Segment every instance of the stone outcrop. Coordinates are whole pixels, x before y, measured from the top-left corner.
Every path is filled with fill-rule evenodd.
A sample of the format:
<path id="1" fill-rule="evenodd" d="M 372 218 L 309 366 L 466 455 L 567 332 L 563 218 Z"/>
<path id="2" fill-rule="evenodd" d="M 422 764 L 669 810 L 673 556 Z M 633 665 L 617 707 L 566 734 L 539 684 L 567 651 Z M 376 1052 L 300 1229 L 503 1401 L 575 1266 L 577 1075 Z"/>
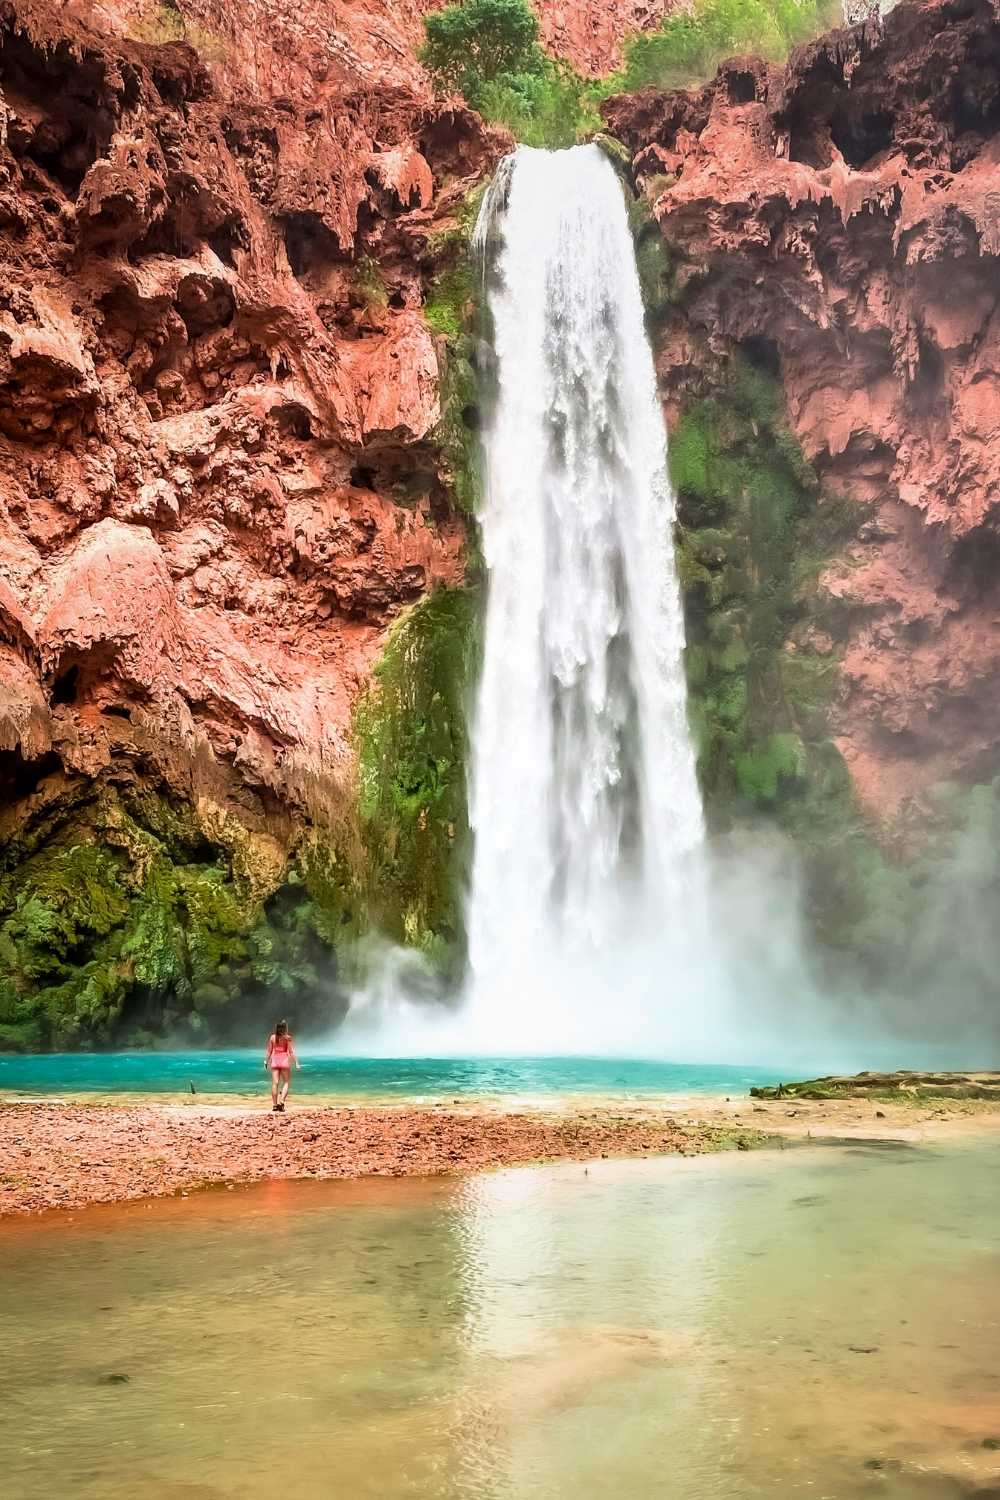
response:
<path id="1" fill-rule="evenodd" d="M 270 6 L 256 27 L 205 8 L 201 26 L 225 54 L 221 75 L 257 102 L 226 96 L 191 46 L 117 38 L 39 5 L 4 3 L 0 224 L 6 265 L 0 301 L 0 633 L 5 753 L 33 760 L 51 744 L 53 710 L 91 745 L 91 772 L 128 747 L 131 710 L 141 710 L 146 731 L 203 740 L 228 765 L 248 758 L 276 769 L 291 755 L 321 778 L 342 769 L 351 700 L 394 613 L 437 583 L 459 580 L 464 530 L 439 477 L 434 435 L 440 415 L 437 346 L 420 312 L 435 239 L 499 145 L 470 111 L 434 104 L 396 27 L 337 4 L 339 18 Z M 120 33 L 138 18 L 126 6 L 103 18 Z"/>
<path id="2" fill-rule="evenodd" d="M 659 337 L 658 366 L 668 410 L 706 389 L 736 349 L 781 378 L 791 427 L 829 494 L 858 503 L 856 539 L 821 582 L 844 620 L 841 693 L 833 709 L 833 732 L 862 800 L 874 817 L 892 825 L 944 779 L 985 780 L 996 773 L 1000 725 L 1000 638 L 996 626 L 1000 549 L 1000 16 L 990 0 L 899 5 L 884 21 L 832 33 L 797 51 L 783 71 L 750 59 L 734 59 L 700 92 L 622 96 L 605 104 L 607 125 L 632 151 L 634 175 L 652 207 L 672 263 L 672 286 Z"/>
<path id="3" fill-rule="evenodd" d="M 546 45 L 555 55 L 568 61 L 585 76 L 606 76 L 620 64 L 622 42 L 635 33 L 654 28 L 675 5 L 676 0 L 596 0 L 546 0 L 538 6 L 543 37 Z"/>
<path id="4" fill-rule="evenodd" d="M 0 844 L 0 1039 L 33 1045 L 111 1026 L 128 994 L 165 996 L 154 1030 L 192 1007 L 217 1005 L 258 976 L 278 973 L 270 957 L 284 921 L 298 958 L 314 949 L 318 976 L 344 913 L 338 884 L 304 921 L 290 894 L 276 918 L 263 916 L 308 828 L 337 817 L 356 792 L 352 715 L 393 621 L 408 604 L 464 579 L 466 530 L 441 447 L 444 340 L 425 321 L 422 306 L 453 250 L 464 201 L 509 143 L 458 101 L 436 101 L 414 54 L 422 7 L 395 3 L 230 6 L 218 0 L 173 5 L 0 0 Z"/>

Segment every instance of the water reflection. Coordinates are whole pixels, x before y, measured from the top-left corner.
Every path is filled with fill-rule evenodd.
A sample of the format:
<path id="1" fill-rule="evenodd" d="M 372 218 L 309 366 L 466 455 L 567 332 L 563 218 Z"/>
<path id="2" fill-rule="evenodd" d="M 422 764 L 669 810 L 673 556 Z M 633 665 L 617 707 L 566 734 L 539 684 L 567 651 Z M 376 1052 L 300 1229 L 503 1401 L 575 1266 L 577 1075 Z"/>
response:
<path id="1" fill-rule="evenodd" d="M 1000 1424 L 998 1240 L 988 1191 L 1000 1165 L 999 1157 L 826 1152 L 790 1163 L 736 1161 L 606 1164 L 475 1179 L 462 1197 L 462 1278 L 466 1293 L 466 1397 L 459 1433 L 467 1469 L 496 1497 L 645 1494 L 690 1496 L 954 1495 L 988 1482 L 998 1469 L 989 1433 Z"/>
<path id="2" fill-rule="evenodd" d="M 834 1150 L 502 1172 L 457 1183 L 290 1184 L 0 1227 L 0 1429 L 6 1498 L 204 1500 L 269 1497 L 284 1472 L 296 1497 L 377 1497 L 381 1500 L 619 1500 L 620 1496 L 699 1500 L 962 1496 L 996 1484 L 1000 1413 L 1000 1235 L 995 1210 L 1000 1150 L 853 1155 Z"/>

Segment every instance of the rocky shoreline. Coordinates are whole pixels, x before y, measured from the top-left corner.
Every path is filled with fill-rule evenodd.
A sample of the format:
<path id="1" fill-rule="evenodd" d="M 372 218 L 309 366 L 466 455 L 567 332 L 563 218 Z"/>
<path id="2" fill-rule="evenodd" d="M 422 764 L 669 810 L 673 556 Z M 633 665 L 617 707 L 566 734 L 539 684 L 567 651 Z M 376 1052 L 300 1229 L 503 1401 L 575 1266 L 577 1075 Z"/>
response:
<path id="1" fill-rule="evenodd" d="M 932 1071 L 898 1070 L 891 1072 L 866 1071 L 855 1075 L 830 1075 L 811 1080 L 751 1088 L 750 1095 L 757 1099 L 897 1099 L 917 1102 L 943 1098 L 1000 1102 L 1000 1071 Z"/>
<path id="2" fill-rule="evenodd" d="M 510 1105 L 488 1100 L 464 1106 L 398 1104 L 385 1107 L 310 1103 L 281 1116 L 248 1103 L 91 1103 L 0 1100 L 0 1217 L 186 1193 L 202 1187 L 273 1180 L 448 1175 L 549 1161 L 744 1150 L 774 1142 L 850 1139 L 920 1142 L 946 1134 L 1000 1128 L 1000 1111 L 984 1100 L 877 1101 L 860 1098 L 759 1100 L 678 1096 L 652 1105 L 593 1100 Z"/>
<path id="3" fill-rule="evenodd" d="M 25 1103 L 0 1106 L 0 1216 L 173 1194 L 213 1184 L 254 1182 L 266 1179 L 439 1175 L 541 1161 L 670 1153 L 689 1154 L 757 1143 L 753 1129 L 703 1124 L 682 1125 L 666 1111 L 524 1112 L 463 1112 L 433 1108 L 303 1107 L 281 1116 L 246 1106 L 69 1105 Z"/>

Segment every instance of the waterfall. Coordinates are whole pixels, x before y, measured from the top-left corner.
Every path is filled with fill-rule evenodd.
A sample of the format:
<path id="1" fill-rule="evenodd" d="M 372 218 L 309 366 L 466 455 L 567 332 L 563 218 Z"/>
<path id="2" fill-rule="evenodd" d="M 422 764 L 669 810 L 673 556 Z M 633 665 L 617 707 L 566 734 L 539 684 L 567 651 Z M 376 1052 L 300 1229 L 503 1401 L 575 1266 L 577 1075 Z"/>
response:
<path id="1" fill-rule="evenodd" d="M 673 548 L 674 502 L 666 472 L 666 437 L 622 185 L 601 149 L 590 145 L 552 153 L 522 147 L 504 161 L 483 205 L 476 233 L 494 332 L 495 392 L 484 428 L 485 493 L 481 519 L 488 588 L 483 665 L 474 722 L 471 807 L 475 849 L 467 918 L 470 950 L 469 1036 L 502 1051 L 601 1050 L 608 1035 L 619 1051 L 675 1028 L 657 1023 L 651 1008 L 667 1012 L 694 924 L 694 856 L 703 839 L 702 811 L 686 714 L 683 618 Z"/>
<path id="2" fill-rule="evenodd" d="M 492 368 L 484 378 L 482 540 L 488 579 L 483 663 L 472 725 L 471 807 L 475 852 L 466 911 L 470 969 L 461 1005 L 435 1003 L 419 955 L 385 952 L 338 1034 L 337 1049 L 400 1056 L 588 1054 L 732 1061 L 845 1059 L 806 959 L 796 865 L 784 844 L 756 833 L 708 851 L 687 716 L 683 617 L 673 545 L 674 503 L 666 471 L 666 440 L 622 184 L 600 148 L 586 145 L 557 153 L 521 148 L 503 161 L 481 210 L 475 237 L 492 331 Z"/>

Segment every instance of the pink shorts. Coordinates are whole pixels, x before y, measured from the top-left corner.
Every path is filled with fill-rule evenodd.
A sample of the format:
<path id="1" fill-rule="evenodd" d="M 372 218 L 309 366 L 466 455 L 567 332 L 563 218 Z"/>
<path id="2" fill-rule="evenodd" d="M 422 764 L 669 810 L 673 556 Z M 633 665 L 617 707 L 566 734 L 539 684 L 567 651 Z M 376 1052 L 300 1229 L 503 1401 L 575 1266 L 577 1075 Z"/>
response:
<path id="1" fill-rule="evenodd" d="M 270 1065 L 272 1069 L 288 1070 L 290 1066 L 290 1054 L 285 1051 L 281 1052 L 273 1051 L 271 1055 Z"/>

